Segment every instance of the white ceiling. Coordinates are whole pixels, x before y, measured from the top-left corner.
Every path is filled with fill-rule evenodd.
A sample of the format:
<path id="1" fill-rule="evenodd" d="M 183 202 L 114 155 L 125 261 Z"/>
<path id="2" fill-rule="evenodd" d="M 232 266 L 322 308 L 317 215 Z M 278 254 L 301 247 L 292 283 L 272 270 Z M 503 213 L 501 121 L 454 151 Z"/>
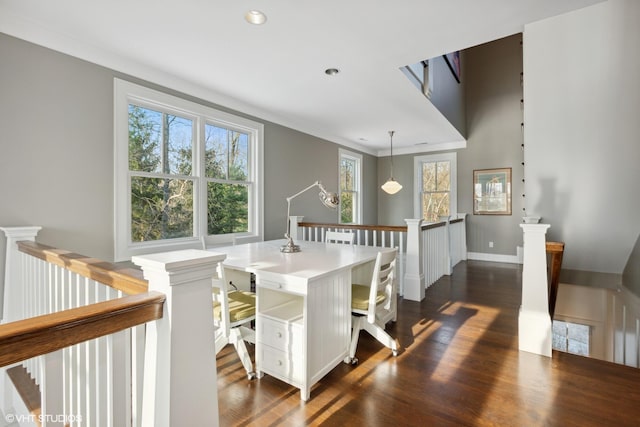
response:
<path id="1" fill-rule="evenodd" d="M 596 3 L 602 0 L 325 0 L 316 2 L 275 0 L 92 0 L 0 0 L 0 31 L 114 69 L 322 138 L 378 155 L 388 154 L 388 130 L 395 130 L 394 147 L 396 153 L 422 151 L 426 144 L 458 142 L 463 138 L 413 86 L 399 69 L 403 66 L 523 31 L 524 24 Z M 267 24 L 257 26 L 246 23 L 243 16 L 250 9 L 259 9 L 267 15 Z M 323 71 L 331 66 L 342 71 L 336 76 L 327 76 Z"/>

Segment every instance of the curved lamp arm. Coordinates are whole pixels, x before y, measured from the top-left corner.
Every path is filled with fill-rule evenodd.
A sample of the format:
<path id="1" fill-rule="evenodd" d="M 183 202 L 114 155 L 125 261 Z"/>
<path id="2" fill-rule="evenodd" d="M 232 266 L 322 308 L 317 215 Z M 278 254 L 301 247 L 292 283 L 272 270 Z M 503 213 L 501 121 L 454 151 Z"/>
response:
<path id="1" fill-rule="evenodd" d="M 287 204 L 286 231 L 284 236 L 287 240 L 287 243 L 281 247 L 281 252 L 289 253 L 300 252 L 300 247 L 294 244 L 293 240 L 290 234 L 290 230 L 291 226 L 290 221 L 290 211 L 291 201 L 295 198 L 317 185 L 320 189 L 319 197 L 321 201 L 326 207 L 334 209 L 337 208 L 339 201 L 338 195 L 335 193 L 326 191 L 326 190 L 319 180 L 295 194 L 286 198 Z"/>

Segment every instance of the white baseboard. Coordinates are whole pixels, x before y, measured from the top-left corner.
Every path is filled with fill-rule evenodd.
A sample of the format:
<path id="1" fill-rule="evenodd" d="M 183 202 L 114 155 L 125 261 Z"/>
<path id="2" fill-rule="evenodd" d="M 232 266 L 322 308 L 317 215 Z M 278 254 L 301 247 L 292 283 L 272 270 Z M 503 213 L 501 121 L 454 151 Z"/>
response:
<path id="1" fill-rule="evenodd" d="M 467 252 L 467 259 L 472 260 L 487 261 L 491 262 L 510 263 L 517 264 L 522 263 L 518 255 L 509 255 L 497 254 L 485 253 Z"/>

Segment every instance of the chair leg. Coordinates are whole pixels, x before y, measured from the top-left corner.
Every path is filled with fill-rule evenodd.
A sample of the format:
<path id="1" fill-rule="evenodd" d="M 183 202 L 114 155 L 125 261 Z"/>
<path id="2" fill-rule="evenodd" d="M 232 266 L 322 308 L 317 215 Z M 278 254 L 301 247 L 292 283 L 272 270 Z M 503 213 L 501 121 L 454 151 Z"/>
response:
<path id="1" fill-rule="evenodd" d="M 242 325 L 237 327 L 243 340 L 250 343 L 255 344 L 256 340 L 255 339 L 255 330 Z"/>
<path id="2" fill-rule="evenodd" d="M 366 322 L 366 317 L 362 316 L 352 316 L 352 336 L 350 345 L 349 358 L 345 359 L 345 363 L 357 363 L 357 358 L 355 358 L 355 355 L 359 337 L 360 331 L 364 329 L 364 325 Z"/>
<path id="3" fill-rule="evenodd" d="M 216 328 L 215 341 L 215 354 L 217 355 L 221 350 L 223 348 L 229 343 L 229 339 L 224 335 L 219 327 L 217 330 Z"/>
<path id="4" fill-rule="evenodd" d="M 238 328 L 232 328 L 230 331 L 230 340 L 233 344 L 240 359 L 247 373 L 248 379 L 255 379 L 255 374 L 250 356 L 248 352 L 243 338 L 241 332 Z"/>
<path id="5" fill-rule="evenodd" d="M 383 327 L 377 324 L 372 324 L 365 321 L 364 329 L 386 347 L 391 349 L 394 356 L 397 355 L 399 348 L 399 342 L 393 338 L 385 331 Z"/>

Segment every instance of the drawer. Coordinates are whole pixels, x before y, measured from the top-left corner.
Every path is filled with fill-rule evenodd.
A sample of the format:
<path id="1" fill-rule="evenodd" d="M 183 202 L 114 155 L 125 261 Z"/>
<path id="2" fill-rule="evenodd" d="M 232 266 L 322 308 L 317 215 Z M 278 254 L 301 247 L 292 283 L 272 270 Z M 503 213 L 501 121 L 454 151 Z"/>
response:
<path id="1" fill-rule="evenodd" d="M 259 316 L 259 335 L 256 339 L 262 343 L 279 350 L 291 353 L 300 353 L 302 350 L 302 319 L 298 319 L 294 322 L 286 322 L 274 319 L 264 316 Z"/>
<path id="2" fill-rule="evenodd" d="M 293 374 L 292 363 L 286 352 L 278 350 L 266 345 L 260 345 L 260 364 L 259 368 L 260 370 L 273 375 L 282 377 L 293 380 Z"/>
<path id="3" fill-rule="evenodd" d="M 264 274 L 256 273 L 256 286 L 279 291 L 295 294 L 301 295 L 305 295 L 307 291 L 307 287 L 302 283 L 298 281 L 281 281 L 271 280 L 263 277 Z"/>

